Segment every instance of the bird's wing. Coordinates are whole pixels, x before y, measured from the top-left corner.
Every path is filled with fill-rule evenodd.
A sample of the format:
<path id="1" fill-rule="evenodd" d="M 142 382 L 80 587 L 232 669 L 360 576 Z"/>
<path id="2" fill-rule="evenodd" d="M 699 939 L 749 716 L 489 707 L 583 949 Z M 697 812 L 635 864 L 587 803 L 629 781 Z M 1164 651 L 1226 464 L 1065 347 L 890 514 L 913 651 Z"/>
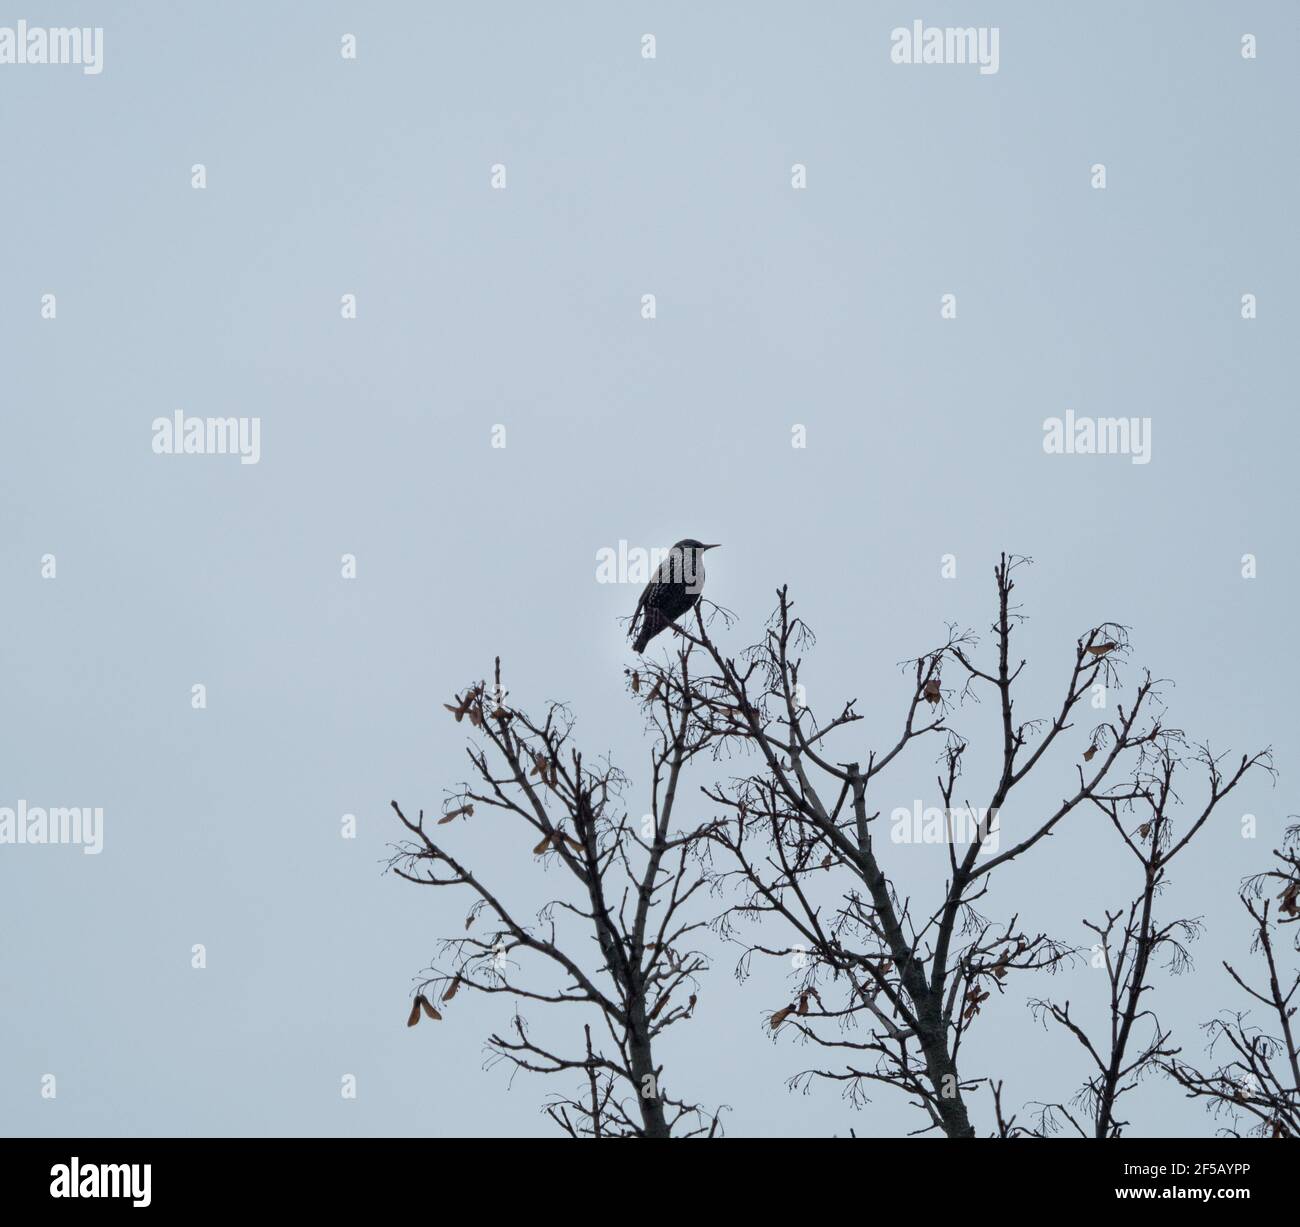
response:
<path id="1" fill-rule="evenodd" d="M 638 603 L 629 627 L 629 638 L 635 637 L 638 624 L 642 617 L 648 601 L 651 596 L 661 584 L 671 581 L 673 561 L 671 553 L 657 567 L 654 574 L 641 593 Z"/>

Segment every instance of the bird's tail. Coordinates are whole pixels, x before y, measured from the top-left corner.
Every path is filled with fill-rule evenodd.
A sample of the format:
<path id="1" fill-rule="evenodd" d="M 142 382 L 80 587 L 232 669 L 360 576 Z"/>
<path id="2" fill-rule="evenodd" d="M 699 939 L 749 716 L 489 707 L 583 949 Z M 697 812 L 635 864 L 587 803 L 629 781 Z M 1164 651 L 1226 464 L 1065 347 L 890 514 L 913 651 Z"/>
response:
<path id="1" fill-rule="evenodd" d="M 666 622 L 658 610 L 651 608 L 646 608 L 643 613 L 639 631 L 634 641 L 633 646 L 634 651 L 639 654 L 644 652 L 648 644 L 665 626 Z"/>

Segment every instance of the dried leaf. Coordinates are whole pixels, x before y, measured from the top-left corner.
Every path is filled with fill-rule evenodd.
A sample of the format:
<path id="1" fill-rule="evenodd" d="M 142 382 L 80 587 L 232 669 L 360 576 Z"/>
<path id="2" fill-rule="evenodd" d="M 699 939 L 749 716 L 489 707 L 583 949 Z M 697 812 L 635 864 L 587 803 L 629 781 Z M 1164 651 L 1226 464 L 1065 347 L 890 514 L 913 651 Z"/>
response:
<path id="1" fill-rule="evenodd" d="M 542 839 L 533 849 L 533 855 L 542 855 L 547 851 L 550 846 L 552 838 L 548 832 Z"/>
<path id="2" fill-rule="evenodd" d="M 800 996 L 798 1004 L 797 1012 L 799 1016 L 806 1016 L 808 1012 L 809 993 L 805 991 Z"/>
<path id="3" fill-rule="evenodd" d="M 1082 756 L 1085 762 L 1090 762 L 1097 753 L 1097 746 L 1091 745 L 1084 752 Z"/>
<path id="4" fill-rule="evenodd" d="M 941 698 L 941 688 L 938 680 L 934 678 L 930 678 L 925 683 L 923 690 L 923 697 L 932 705 L 937 704 Z"/>
<path id="5" fill-rule="evenodd" d="M 634 693 L 640 694 L 640 679 L 639 672 L 634 670 L 631 675 L 631 687 Z"/>
<path id="6" fill-rule="evenodd" d="M 823 869 L 829 869 L 833 863 L 833 858 L 832 854 L 828 852 L 822 862 L 820 867 Z"/>
<path id="7" fill-rule="evenodd" d="M 438 825 L 446 824 L 461 816 L 472 816 L 474 811 L 472 804 L 467 804 L 449 812 L 439 820 Z"/>
<path id="8" fill-rule="evenodd" d="M 972 986 L 965 996 L 967 1007 L 963 1014 L 963 1019 L 969 1023 L 980 1010 L 980 1004 L 989 997 L 989 992 L 982 992 L 976 987 Z"/>
<path id="9" fill-rule="evenodd" d="M 461 722 L 465 713 L 464 708 L 450 705 L 444 703 L 444 707 L 453 714 L 457 722 Z"/>
<path id="10" fill-rule="evenodd" d="M 670 994 L 665 992 L 660 998 L 651 1012 L 648 1017 L 648 1021 L 653 1021 L 663 1009 L 669 999 Z"/>
<path id="11" fill-rule="evenodd" d="M 421 994 L 417 999 L 418 1003 L 427 1017 L 434 1021 L 442 1021 L 442 1014 Z"/>
<path id="12" fill-rule="evenodd" d="M 442 998 L 443 1005 L 449 1002 L 456 996 L 462 980 L 457 975 L 452 981 Z"/>
<path id="13" fill-rule="evenodd" d="M 1106 642 L 1101 644 L 1089 646 L 1086 651 L 1095 657 L 1100 657 L 1114 650 L 1118 645 L 1113 642 Z"/>
<path id="14" fill-rule="evenodd" d="M 791 1004 L 775 1012 L 769 1020 L 771 1029 L 776 1030 L 786 1018 L 794 1012 L 796 1008 L 795 1004 Z"/>
<path id="15" fill-rule="evenodd" d="M 422 997 L 417 996 L 412 1005 L 407 1021 L 407 1026 L 412 1027 L 418 1024 L 421 1014 L 421 1005 Z"/>

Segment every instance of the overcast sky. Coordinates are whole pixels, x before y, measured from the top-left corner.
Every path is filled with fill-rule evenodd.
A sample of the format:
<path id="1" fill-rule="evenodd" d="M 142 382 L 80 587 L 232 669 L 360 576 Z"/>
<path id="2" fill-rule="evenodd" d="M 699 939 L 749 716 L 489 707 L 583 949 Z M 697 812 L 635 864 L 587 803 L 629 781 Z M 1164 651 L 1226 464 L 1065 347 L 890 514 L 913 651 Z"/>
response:
<path id="1" fill-rule="evenodd" d="M 1280 780 L 1252 779 L 1176 865 L 1161 909 L 1205 918 L 1193 972 L 1156 990 L 1186 1056 L 1203 1056 L 1198 1024 L 1235 1000 L 1219 960 L 1247 958 L 1238 880 L 1264 866 L 1296 799 L 1296 450 L 1295 8 L 1288 3 L 1048 5 L 904 4 L 26 5 L 28 23 L 103 25 L 103 69 L 0 64 L 0 359 L 0 576 L 0 805 L 103 807 L 104 848 L 0 846 L 0 1130 L 18 1134 L 543 1134 L 550 1081 L 480 1069 L 483 1039 L 510 1019 L 504 1000 L 464 1000 L 437 1026 L 404 1027 L 412 984 L 469 904 L 384 875 L 393 799 L 432 810 L 464 775 L 464 734 L 441 705 L 502 655 L 515 702 L 570 701 L 588 753 L 607 751 L 643 786 L 647 749 L 622 677 L 636 587 L 595 582 L 599 549 L 713 540 L 707 593 L 740 615 L 725 643 L 749 643 L 785 582 L 820 638 L 805 678 L 814 707 L 856 696 L 866 717 L 839 757 L 861 756 L 893 734 L 909 695 L 896 663 L 940 642 L 947 621 L 984 630 L 993 613 L 992 567 L 1001 549 L 1034 556 L 1017 589 L 1027 614 L 1025 714 L 1058 703 L 1078 633 L 1107 618 L 1131 625 L 1135 663 L 1171 680 L 1170 723 L 1227 751 L 1274 745 Z M 791 992 L 787 969 L 763 965 L 738 984 L 734 950 L 719 947 L 694 1020 L 662 1045 L 671 1090 L 729 1110 L 732 1135 L 897 1134 L 922 1122 L 887 1089 L 857 1111 L 832 1086 L 792 1095 L 783 1084 L 814 1056 L 763 1021 Z M 1137 883 L 1112 831 L 1083 814 L 1040 852 L 997 874 L 987 910 L 1085 945 L 1084 918 L 1127 902 Z M 962 1054 L 962 1074 L 1005 1078 L 1008 1106 L 1070 1096 L 1085 1072 L 1067 1038 L 1035 1027 L 1024 1000 L 1047 990 L 1093 1009 L 1104 986 L 1086 965 L 1052 984 L 1023 979 L 989 1007 Z M 890 63 L 890 31 L 918 19 L 999 28 L 999 69 Z M 1043 421 L 1067 413 L 1150 419 L 1150 463 L 1125 455 L 1046 455 Z M 176 414 L 260 419 L 260 457 L 155 454 L 153 421 Z M 538 861 L 486 819 L 448 836 L 506 892 L 538 890 Z M 1210 1133 L 1213 1120 L 1158 1079 L 1129 1104 L 1132 1134 Z M 942 885 L 942 849 L 897 848 L 887 868 L 922 899 Z M 929 751 L 899 764 L 883 804 L 937 803 Z M 987 704 L 957 719 L 972 741 L 971 792 L 985 793 L 996 721 Z M 1021 801 L 1026 822 L 1070 787 L 1069 753 Z M 991 1104 L 978 1094 L 971 1113 L 987 1133 Z"/>

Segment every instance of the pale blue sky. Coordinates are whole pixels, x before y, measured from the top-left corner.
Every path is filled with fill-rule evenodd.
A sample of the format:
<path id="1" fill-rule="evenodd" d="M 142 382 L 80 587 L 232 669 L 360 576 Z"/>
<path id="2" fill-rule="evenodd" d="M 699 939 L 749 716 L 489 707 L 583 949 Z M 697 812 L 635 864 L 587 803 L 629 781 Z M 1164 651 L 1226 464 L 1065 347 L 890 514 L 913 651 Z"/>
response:
<path id="1" fill-rule="evenodd" d="M 1132 625 L 1136 661 L 1175 681 L 1173 722 L 1225 750 L 1275 745 L 1281 782 L 1256 779 L 1178 865 L 1163 906 L 1207 919 L 1195 970 L 1156 999 L 1187 1053 L 1201 1054 L 1197 1024 L 1233 1000 L 1218 960 L 1245 957 L 1236 881 L 1263 865 L 1296 798 L 1295 530 L 1296 8 L 1286 3 L 943 4 L 893 4 L 26 4 L 29 23 L 104 25 L 105 70 L 0 65 L 0 371 L 0 576 L 0 804 L 102 805 L 105 851 L 0 846 L 0 1130 L 9 1133 L 545 1133 L 546 1081 L 480 1071 L 482 1039 L 509 1017 L 504 1003 L 475 1001 L 435 1027 L 404 1028 L 409 986 L 468 904 L 381 876 L 394 798 L 431 809 L 464 774 L 461 735 L 440 704 L 503 655 L 517 701 L 571 700 L 585 741 L 645 780 L 639 718 L 621 689 L 633 589 L 594 583 L 598 548 L 710 540 L 709 594 L 740 614 L 735 646 L 757 634 L 781 582 L 821 636 L 807 682 L 814 705 L 856 695 L 868 716 L 854 750 L 883 741 L 906 700 L 894 663 L 933 645 L 947 620 L 982 627 L 991 615 L 991 566 L 1004 547 L 1038 560 L 1022 581 L 1031 692 L 1046 711 L 1077 632 L 1108 617 Z M 730 1107 L 732 1134 L 899 1133 L 919 1120 L 888 1091 L 857 1113 L 830 1087 L 792 1096 L 782 1082 L 811 1056 L 762 1024 L 789 991 L 778 967 L 736 984 L 724 949 L 697 1012 L 662 1052 L 677 1091 Z M 997 881 L 997 910 L 1081 943 L 1081 918 L 1128 899 L 1133 871 L 1096 823 L 1079 823 Z M 1022 1002 L 1045 987 L 1022 980 L 972 1038 L 962 1072 L 1005 1077 L 1009 1104 L 1070 1096 L 1082 1070 L 1066 1038 L 1037 1031 Z M 914 20 L 1000 27 L 1000 72 L 890 64 L 889 32 Z M 261 417 L 261 461 L 153 455 L 150 422 L 175 413 Z M 1152 418 L 1153 460 L 1043 454 L 1042 421 L 1065 412 Z M 1158 1082 L 1131 1109 L 1132 1133 L 1209 1133 L 1211 1120 Z M 532 890 L 537 866 L 482 825 L 456 835 L 509 889 Z M 918 893 L 935 886 L 940 864 L 911 848 L 891 867 Z M 900 805 L 927 796 L 933 762 L 918 755 L 893 779 Z M 1058 992 L 1095 1001 L 1098 974 L 1082 969 Z M 988 711 L 962 724 L 987 747 Z M 1239 838 L 1244 811 L 1259 815 L 1260 838 Z M 958 295 L 958 319 L 939 320 L 939 297 Z M 1239 319 L 1244 292 L 1258 295 L 1259 319 Z M 790 190 L 792 163 L 808 166 L 808 190 Z M 342 553 L 358 556 L 358 579 L 339 579 Z M 359 839 L 339 839 L 345 812 L 359 816 Z M 193 683 L 208 685 L 208 710 L 190 710 Z M 357 62 L 339 58 L 343 33 L 358 36 Z M 1258 35 L 1259 59 L 1240 58 L 1242 33 Z M 641 294 L 657 294 L 658 319 L 640 319 Z M 338 1095 L 343 1073 L 360 1079 L 356 1102 Z M 940 580 L 942 554 L 957 554 L 958 579 Z M 1088 186 L 1093 162 L 1109 169 L 1104 193 Z M 340 320 L 339 295 L 351 292 L 360 317 Z M 39 318 L 43 293 L 57 294 L 57 320 Z"/>

